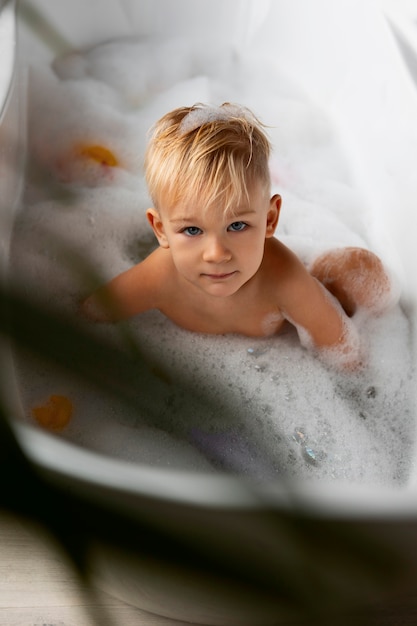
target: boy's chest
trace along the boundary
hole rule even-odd
[[[211,298],[185,298],[180,295],[171,301],[169,305],[162,307],[161,311],[176,324],[191,331],[212,334],[228,334],[232,333],[250,336],[265,336],[272,335],[279,331],[285,320],[278,308],[271,299],[258,293],[248,293],[247,297]]]

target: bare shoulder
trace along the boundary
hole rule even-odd
[[[271,240],[271,244],[266,248],[267,268],[266,273],[269,281],[272,281],[276,287],[276,296],[281,309],[290,311],[300,306],[304,309],[306,300],[317,305],[322,300],[324,295],[323,288],[311,274],[303,263],[295,253],[278,240]]]
[[[120,282],[124,281],[129,282],[131,288],[140,290],[142,293],[146,292],[150,294],[154,293],[156,298],[160,286],[171,279],[174,273],[174,268],[171,257],[168,251],[162,248],[157,248],[147,257],[144,260],[133,266],[117,277],[112,282]]]
[[[265,269],[268,280],[272,280],[281,288],[292,288],[295,280],[296,285],[299,281],[310,280],[311,276],[306,268],[296,254],[276,238],[271,238],[266,241],[265,252]]]
[[[166,291],[166,287],[172,283],[174,273],[171,259],[164,249],[158,248],[144,260],[123,272],[101,287],[85,300],[82,306],[82,310],[87,317],[102,322],[110,322],[128,318],[149,309],[160,307],[160,301]]]

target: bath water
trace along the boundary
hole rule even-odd
[[[29,156],[25,198],[16,223],[11,256],[11,278],[35,298],[75,317],[79,300],[99,285],[144,258],[157,244],[146,222],[145,209],[151,206],[141,171],[148,129],[161,116],[174,107],[202,102],[218,105],[225,101],[248,105],[266,125],[274,150],[271,165],[273,192],[281,193],[283,204],[277,236],[307,263],[323,250],[344,245],[370,246],[368,235],[372,215],[354,177],[335,124],[272,59],[257,57],[254,51],[239,55],[232,47],[213,47],[210,42],[133,40],[111,42],[55,60],[51,68],[32,67],[29,82]],[[168,394],[165,414],[155,422],[127,408],[104,392],[100,393],[29,355],[16,359],[19,382],[28,421],[33,421],[31,409],[57,393],[70,400],[73,410],[69,424],[55,435],[106,455],[156,467],[207,472],[235,472],[256,480],[302,479],[405,486],[410,474],[415,442],[415,430],[410,323],[399,304],[380,318],[368,318],[360,312],[354,318],[367,349],[368,363],[364,371],[345,375],[329,368],[300,346],[296,331],[290,327],[282,334],[266,339],[201,335],[178,328],[157,311],[150,311],[120,325],[95,328],[91,331],[120,345],[128,334],[146,354],[151,354],[156,375],[167,382]],[[175,379],[179,371],[195,392],[197,401],[190,400],[185,411],[178,399]],[[217,409],[211,413],[199,410],[198,395],[214,398]],[[138,395],[144,391],[137,380]]]

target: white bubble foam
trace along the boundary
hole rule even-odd
[[[189,42],[127,41],[112,42],[59,60],[53,65],[60,79],[48,72],[33,72],[30,87],[30,176],[25,204],[16,224],[11,261],[12,277],[43,301],[54,302],[66,311],[75,312],[78,299],[102,280],[107,280],[145,257],[156,243],[144,217],[149,201],[140,170],[149,127],[163,114],[175,106],[229,101],[243,103],[268,124],[275,151],[271,166],[274,189],[283,195],[283,209],[277,236],[295,250],[307,265],[321,250],[343,245],[367,245],[368,210],[360,191],[355,186],[336,129],[326,113],[318,109],[274,62],[252,56],[236,59],[232,51]],[[285,478],[346,481],[371,484],[402,485],[408,481],[415,440],[415,421],[411,390],[413,382],[409,321],[398,304],[378,319],[357,315],[353,321],[368,354],[368,367],[357,373],[340,373],[323,363],[301,345],[295,329],[263,340],[236,336],[204,336],[179,329],[155,310],[144,314],[123,326],[95,329],[97,333],[121,344],[127,332],[152,359],[157,375],[170,382],[167,407],[158,424],[149,424],[145,417],[130,413],[119,403],[26,357],[18,362],[23,397],[28,410],[50,394],[60,392],[72,399],[75,410],[71,424],[61,435],[82,446],[135,462],[203,471],[233,471],[262,480]],[[80,142],[109,148],[118,158],[118,167],[102,168],[98,163],[78,161],[71,149]],[[197,392],[195,398],[182,396],[174,382],[179,372]],[[213,398],[215,412],[204,409],[198,399],[200,394]],[[91,270],[86,277],[81,257]]]

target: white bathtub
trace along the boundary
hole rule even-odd
[[[50,485],[90,502],[97,526],[107,510],[118,530],[119,538],[130,537],[129,546],[106,544],[91,535],[89,565],[98,583],[114,594],[146,610],[177,619],[209,625],[278,624],[305,617],[313,608],[322,616],[395,598],[400,589],[417,597],[417,463],[407,486],[400,490],[356,487],[267,485],[258,488],[230,476],[203,476],[136,466],[87,452],[18,422],[13,428],[24,451]],[[61,35],[50,39],[56,52],[95,44],[112,37],[136,34],[178,34],[215,32],[220,41],[230,37],[237,46],[255,46],[276,57],[306,90],[337,119],[352,161],[356,164],[356,178],[376,216],[371,243],[387,257],[403,285],[403,306],[414,320],[417,295],[415,236],[417,229],[417,178],[413,172],[417,158],[417,94],[389,27],[375,2],[360,0],[295,0],[291,3],[278,1],[166,0],[119,1],[35,0],[31,4],[43,12]],[[16,122],[16,93],[24,99],[24,66],[29,57],[39,63],[51,61],[53,52],[38,42],[35,35],[22,26],[20,44],[22,70],[3,108],[1,129],[9,143],[0,145],[0,159],[14,154],[7,190],[2,177],[2,190],[3,252],[7,257],[7,231],[12,220],[9,210],[19,193],[20,154],[23,149]],[[3,367],[9,410],[19,412],[19,401],[14,395],[13,371],[6,359]],[[13,4],[8,2],[0,14],[0,28]],[[166,549],[166,559],[155,548],[159,541]],[[150,548],[139,535],[149,533]],[[178,558],[178,545],[183,546],[183,557]],[[7,49],[14,49],[12,35]],[[23,10],[29,4],[21,0]]]

